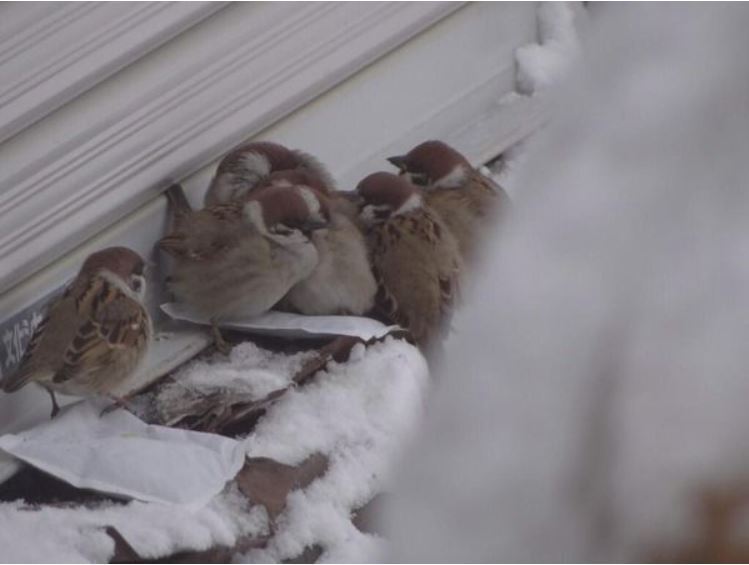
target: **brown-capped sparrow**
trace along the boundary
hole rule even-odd
[[[466,158],[456,150],[443,142],[431,140],[420,144],[404,155],[387,158],[389,162],[398,168],[401,174],[406,177],[414,184],[423,188],[425,195],[425,202],[439,214],[458,241],[463,258],[469,262],[475,257],[481,243],[481,238],[497,221],[499,214],[503,213],[509,208],[509,198],[501,187],[472,167]]]
[[[219,349],[226,351],[226,345],[218,331],[218,323],[226,320],[251,318],[267,312],[296,284],[310,275],[319,262],[318,250],[310,238],[312,232],[327,226],[328,222],[321,210],[312,208],[309,200],[291,187],[266,187],[246,201],[239,200],[194,211],[182,209],[176,210],[171,233],[160,240],[158,246],[173,257],[172,271],[166,282],[177,300],[188,304],[198,313],[211,320]]]
[[[367,238],[370,247],[373,269],[378,285],[377,307],[391,319],[409,331],[418,345],[428,348],[442,335],[442,330],[448,324],[458,292],[458,280],[462,264],[457,242],[439,216],[425,203],[421,190],[402,178],[389,173],[379,172],[368,176],[359,183],[357,191],[362,200],[361,218],[364,225],[368,226]]]
[[[92,254],[84,262],[78,274],[62,295],[54,300],[29,342],[18,370],[5,378],[0,385],[4,392],[14,392],[30,382],[37,382],[49,392],[53,403],[52,417],[59,411],[54,392],[79,396],[100,395],[114,396],[110,393],[131,375],[145,356],[152,334],[151,321],[143,302],[146,290],[144,274],[145,262],[137,253],[125,247],[111,247]]]

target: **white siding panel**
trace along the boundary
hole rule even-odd
[[[0,94],[0,143],[131,62],[223,7],[226,3],[195,2],[131,3],[125,2],[35,3],[0,3]]]
[[[457,8],[455,3],[371,3],[240,3],[229,6],[81,96],[0,146],[0,265],[0,290],[6,289],[156,195],[170,178],[181,178],[230,148],[233,144],[275,122]]]

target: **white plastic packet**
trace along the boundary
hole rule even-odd
[[[196,509],[206,505],[238,472],[246,459],[242,443],[219,435],[146,424],[122,408],[101,416],[102,409],[109,405],[105,400],[86,400],[62,409],[57,418],[16,434],[7,434],[0,437],[0,449],[17,458],[76,487],[90,489],[113,495],[145,501],[174,504]]]
[[[341,335],[358,337],[364,340],[382,337],[399,326],[387,326],[380,322],[371,318],[356,316],[313,316],[271,311],[263,315],[249,319],[225,321],[219,325],[224,328],[247,332],[290,338],[308,338]],[[191,311],[186,304],[173,302],[161,304],[161,309],[169,316],[174,319],[205,325],[210,325],[209,320]]]

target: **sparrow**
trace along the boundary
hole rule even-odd
[[[94,253],[86,259],[77,275],[61,296],[53,301],[31,338],[17,371],[4,378],[0,385],[3,391],[10,393],[18,390],[30,382],[37,382],[49,392],[53,403],[52,418],[60,411],[54,392],[79,396],[106,395],[123,402],[111,392],[133,373],[145,356],[152,336],[151,319],[143,303],[146,288],[144,259],[127,247],[112,247]]]
[[[281,308],[309,315],[362,315],[372,308],[377,287],[369,262],[367,247],[362,233],[347,215],[333,205],[334,195],[326,195],[309,186],[298,184],[290,187],[302,195],[312,209],[321,211],[328,223],[327,227],[314,231],[310,237],[318,252],[319,262],[310,275],[292,287],[281,303]],[[284,182],[293,182],[288,180],[296,175],[284,175]]]
[[[310,275],[319,262],[318,252],[309,235],[328,224],[321,210],[310,208],[311,202],[289,187],[266,187],[248,200],[239,200],[194,211],[181,207],[175,211],[171,233],[161,239],[156,245],[173,258],[172,272],[166,283],[177,300],[188,304],[199,314],[210,320],[219,350],[227,352],[228,348],[217,327],[221,321],[251,318],[267,312],[296,284]]]
[[[361,215],[362,223],[368,227],[367,237],[371,253],[373,270],[379,288],[375,306],[390,319],[409,331],[417,345],[427,349],[434,345],[449,321],[458,293],[458,282],[462,261],[457,242],[438,214],[425,203],[421,190],[402,177],[383,172],[369,175],[359,183],[356,190],[362,200]]]
[[[315,157],[302,151],[288,149],[282,145],[270,142],[250,142],[233,150],[222,159],[204,197],[204,206],[227,203],[235,199],[241,199],[260,186],[276,171],[295,171],[308,174],[305,184],[313,186],[319,190],[326,191],[334,189],[335,185],[332,177],[324,165]]]
[[[457,240],[464,259],[469,262],[475,257],[481,242],[482,231],[490,228],[497,221],[498,215],[509,207],[510,199],[501,187],[472,167],[467,159],[459,152],[443,142],[431,140],[416,146],[405,155],[389,157],[388,161],[399,169],[400,173],[425,191],[425,202],[440,215]]]

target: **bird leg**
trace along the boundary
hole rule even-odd
[[[60,408],[57,402],[55,394],[50,388],[44,387],[50,396],[52,403],[52,409],[50,419],[54,419],[58,415]]]
[[[231,345],[224,339],[218,326],[216,321],[212,319],[211,324],[212,328],[212,332],[216,349],[221,353],[228,356],[232,349]]]

